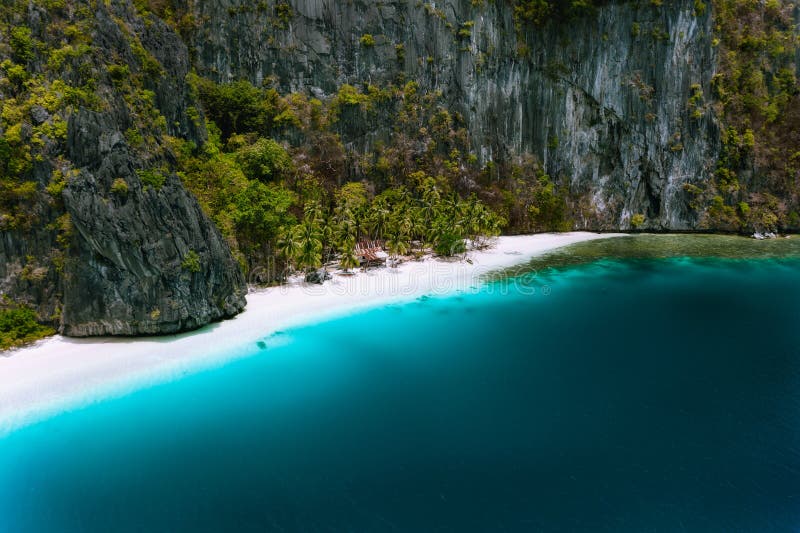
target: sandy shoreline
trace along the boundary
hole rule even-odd
[[[393,302],[410,300],[426,294],[445,294],[473,289],[482,275],[494,270],[519,264],[538,254],[576,242],[615,236],[589,233],[563,233],[498,238],[492,248],[467,254],[471,262],[429,260],[405,263],[396,268],[380,268],[350,276],[338,276],[321,286],[305,284],[299,281],[249,294],[247,310],[235,318],[189,333],[174,336],[138,339],[101,338],[73,339],[56,336],[0,358],[0,434],[45,417],[52,413],[72,409],[105,398],[118,396],[147,385],[168,381],[189,372],[221,365],[257,342],[282,329]]]

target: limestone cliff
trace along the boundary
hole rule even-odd
[[[517,29],[510,3],[457,0],[425,3],[409,0],[339,2],[334,0],[290,0],[284,9],[263,9],[243,0],[193,2],[196,19],[202,21],[193,43],[199,71],[220,81],[246,78],[256,84],[271,80],[283,91],[309,92],[323,99],[343,84],[386,84],[399,78],[418,81],[426,92],[442,91],[449,108],[465,116],[473,149],[483,162],[528,152],[539,156],[549,174],[568,186],[579,207],[575,227],[599,229],[629,228],[632,215],[642,214],[653,229],[693,229],[698,223],[683,184],[707,181],[714,167],[719,143],[718,126],[710,106],[710,83],[715,70],[711,9],[697,13],[695,0],[678,0],[657,6],[650,2],[614,2],[570,23]],[[357,150],[369,148],[370,138],[345,137],[344,142]],[[374,42],[365,47],[362,37],[369,36]]]
[[[10,301],[34,307],[39,317],[69,335],[136,335],[181,331],[238,313],[245,304],[244,270],[255,280],[277,281],[289,260],[276,251],[309,212],[330,218],[347,181],[360,181],[370,202],[384,192],[424,198],[423,189],[457,206],[460,200],[483,202],[510,233],[567,229],[747,232],[800,229],[800,83],[800,10],[791,1],[507,0],[348,0],[10,0],[0,3],[0,300],[0,310]],[[340,242],[316,246],[335,254]],[[541,6],[562,6],[542,17]],[[412,240],[429,242],[422,232]]]
[[[0,291],[15,301],[34,306],[43,320],[53,323],[62,333],[73,336],[158,334],[190,329],[239,312],[244,306],[244,277],[220,234],[171,170],[162,131],[150,129],[142,115],[154,116],[169,133],[202,142],[206,131],[188,118],[187,109],[194,105],[185,78],[190,68],[186,47],[172,30],[159,20],[142,20],[127,2],[106,5],[80,2],[62,10],[39,7],[32,3],[27,8],[3,13],[15,27],[28,27],[36,51],[24,57],[19,51],[23,45],[12,42],[11,57],[24,62],[27,88],[15,86],[11,78],[3,85],[4,113],[20,112],[21,122],[1,132],[11,148],[10,165],[18,165],[17,173],[3,176],[4,186],[33,192],[5,196],[0,244]],[[75,28],[80,27],[79,42],[63,43],[74,37],[60,34]],[[52,57],[63,57],[57,65]]]

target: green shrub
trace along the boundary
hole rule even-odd
[[[126,65],[118,65],[109,65],[107,68],[108,73],[115,85],[119,85],[125,82],[130,76],[130,68]]]
[[[127,183],[125,179],[121,178],[118,178],[113,181],[110,191],[114,194],[120,196],[125,196],[128,194],[129,188]]]
[[[21,306],[14,308],[0,311],[0,350],[5,350],[31,342],[55,333],[53,329],[38,323],[36,313],[30,308]]]
[[[293,15],[293,12],[290,4],[286,2],[279,2],[275,7],[275,14],[278,20],[281,21],[283,28],[287,27]]]
[[[261,242],[270,242],[276,238],[279,228],[292,226],[296,223],[296,219],[290,212],[290,208],[298,201],[295,193],[285,187],[272,184],[267,185],[258,181],[249,181],[246,188],[233,198],[232,211],[233,220],[248,241]]]
[[[13,55],[15,60],[22,63],[26,63],[34,58],[34,42],[31,36],[31,30],[24,26],[18,26],[11,29],[9,42],[13,51]]]
[[[460,254],[466,252],[466,243],[462,235],[455,232],[449,232],[449,231],[439,236],[439,237],[433,244],[433,248],[436,254],[447,257]]]
[[[0,137],[0,171],[5,173],[11,160],[12,156],[12,150],[8,142],[4,137]]]
[[[218,126],[221,131],[222,140],[226,141],[231,135],[239,133],[255,133],[263,135],[267,133],[272,126],[273,119],[277,113],[276,105],[279,95],[273,89],[265,90],[256,87],[246,81],[239,81],[228,84],[217,84],[209,80],[201,78],[193,78],[193,84],[197,90],[207,116]]]
[[[751,209],[748,203],[746,202],[739,202],[738,207],[739,212],[743,217],[747,217],[750,213]]]
[[[262,138],[251,145],[240,148],[236,153],[236,160],[247,178],[262,181],[269,181],[279,178],[289,172],[293,167],[292,159],[284,147],[273,139]]]
[[[540,26],[553,19],[559,19],[564,20],[580,16],[593,10],[597,5],[601,4],[601,0],[514,0],[510,3],[514,6],[514,12],[515,20],[518,26],[530,24]]]
[[[696,16],[700,17],[704,15],[706,11],[707,6],[706,5],[702,0],[695,0],[694,3],[694,9],[693,14]]]
[[[189,250],[189,252],[185,255],[181,265],[183,269],[193,273],[198,273],[201,269],[200,258],[198,254],[193,250]]]
[[[367,102],[367,96],[360,92],[354,86],[347,84],[343,84],[338,91],[336,99],[337,103],[341,105],[359,105]]]
[[[533,213],[534,227],[534,231],[562,231],[568,228],[569,224],[566,220],[566,208],[565,195],[555,187],[555,185],[547,174],[541,174],[538,178],[538,185],[534,193],[534,200],[533,205],[535,209]]]
[[[363,34],[360,39],[360,44],[365,47],[371,47],[375,45],[375,38],[370,34]]]
[[[138,61],[141,69],[147,77],[153,78],[157,78],[162,75],[162,69],[161,65],[153,56],[150,52],[146,50],[138,39],[130,42],[131,46],[131,50]]]
[[[161,169],[143,169],[137,171],[137,175],[142,183],[146,187],[151,187],[157,190],[161,189],[166,181],[167,177]]]
[[[9,81],[19,89],[28,78],[28,73],[23,65],[16,64],[6,58],[0,65],[0,67],[5,71]]]

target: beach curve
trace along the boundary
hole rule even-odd
[[[147,338],[99,338],[77,339],[55,336],[0,357],[0,435],[59,413],[118,396],[152,385],[171,381],[189,373],[219,366],[253,351],[252,345],[281,330],[383,305],[411,300],[424,295],[441,295],[474,289],[484,274],[522,263],[535,256],[574,243],[621,235],[579,232],[498,237],[488,249],[469,251],[466,260],[440,260],[432,258],[404,263],[396,268],[378,268],[348,276],[334,275],[334,279],[322,285],[309,285],[296,278],[285,285],[248,293],[246,310],[235,318],[211,325],[193,332],[170,336]]]

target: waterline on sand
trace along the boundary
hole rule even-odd
[[[411,300],[426,295],[437,296],[477,290],[485,274],[522,263],[538,255],[570,244],[620,235],[576,232],[572,233],[501,237],[489,249],[470,252],[465,258],[445,261],[433,259],[405,263],[396,268],[381,268],[346,276],[338,276],[323,285],[311,285],[295,280],[285,285],[248,294],[246,310],[234,319],[211,325],[194,332],[171,336],[138,339],[118,338],[71,339],[57,336],[15,352],[9,357],[0,357],[0,435],[50,416],[158,383],[168,382],[199,370],[213,368],[250,353],[253,343],[263,342],[276,332],[291,327],[344,315],[368,308]]]
[[[43,420],[0,439],[0,529],[29,532],[290,530],[429,531],[794,531],[800,519],[796,503],[800,450],[800,333],[794,325],[800,306],[800,256],[783,246],[784,256],[743,259],[699,254],[649,258],[648,236],[574,245],[559,253],[579,255],[586,245],[603,247],[592,261],[540,268],[532,279],[526,273],[483,284],[478,291],[377,306],[336,318],[283,329],[243,348],[237,361]],[[548,297],[514,290],[525,285],[553,290]]]

